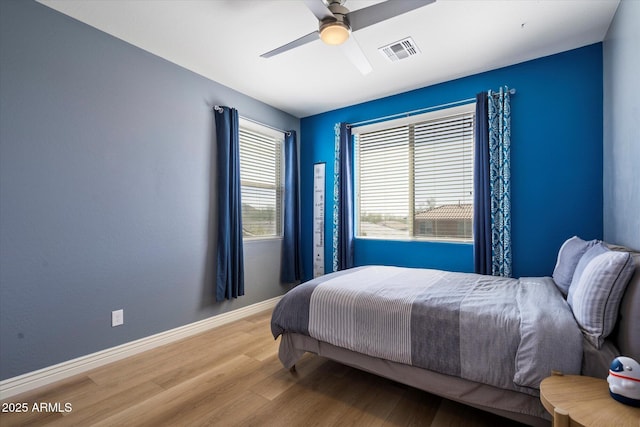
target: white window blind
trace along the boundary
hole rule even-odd
[[[239,133],[241,190],[242,207],[243,234],[244,238],[282,236],[282,204],[283,188],[282,165],[282,136],[274,135],[268,128],[261,131],[259,126],[241,121]]]
[[[423,238],[437,240],[470,241],[472,237],[473,192],[473,160],[474,104],[402,120],[399,126],[397,121],[355,129],[356,207],[356,235],[360,237],[393,238]]]

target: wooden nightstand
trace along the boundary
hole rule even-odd
[[[553,375],[540,382],[540,399],[544,407],[553,417],[553,427],[581,426],[586,427],[595,426],[640,427],[640,408],[635,408],[616,401],[609,394],[608,383],[604,380],[586,376],[568,375]]]

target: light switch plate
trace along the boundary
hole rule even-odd
[[[112,311],[112,317],[111,315],[112,323],[112,327],[123,325],[124,321],[123,313],[123,309],[118,310]]]

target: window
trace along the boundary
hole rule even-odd
[[[355,128],[351,131],[355,136],[356,237],[372,237],[386,239],[401,239],[412,238],[453,241],[472,241],[473,189],[474,103],[420,115]]]
[[[283,178],[282,174],[283,148],[283,134],[260,125],[241,119],[239,128],[240,164],[243,233],[244,238],[275,237],[282,235],[282,220]]]

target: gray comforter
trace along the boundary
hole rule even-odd
[[[274,337],[289,332],[307,335],[321,341],[371,356],[419,367],[503,388],[535,393],[541,380],[550,374],[552,369],[571,374],[580,374],[582,354],[582,337],[569,307],[551,279],[547,277],[514,279],[435,270],[377,266],[369,266],[333,273],[300,285],[287,293],[274,309],[271,326]]]

